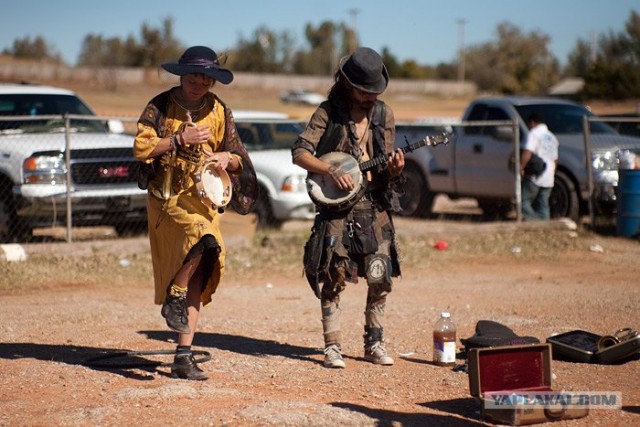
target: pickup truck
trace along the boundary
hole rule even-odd
[[[517,97],[487,97],[474,100],[467,106],[460,122],[451,124],[452,136],[449,144],[414,151],[406,154],[405,175],[408,181],[401,203],[402,215],[424,217],[431,217],[434,198],[437,194],[444,194],[453,199],[462,197],[475,198],[484,213],[491,218],[505,217],[513,209],[515,198],[515,178],[512,165],[515,148],[513,126],[497,126],[489,122],[509,122],[518,124],[521,146],[526,139],[528,130],[524,119],[534,111],[543,117],[549,128],[559,140],[559,157],[554,186],[550,200],[552,218],[566,217],[578,221],[581,216],[589,213],[589,183],[585,151],[584,118],[594,116],[585,106],[569,101],[553,98]],[[615,212],[618,177],[618,154],[625,150],[640,154],[640,138],[621,135],[603,121],[589,121],[591,156],[590,161],[593,179],[593,204],[598,213],[609,214]],[[405,144],[442,131],[444,127],[424,124],[399,124],[396,129],[396,146],[401,147]]]
[[[0,243],[30,240],[34,228],[67,225],[67,205],[71,204],[73,226],[105,225],[114,226],[118,234],[146,230],[146,193],[137,187],[137,162],[132,153],[133,136],[124,134],[122,121],[100,119],[73,91],[49,86],[2,84],[0,88]],[[66,167],[67,145],[70,168]]]

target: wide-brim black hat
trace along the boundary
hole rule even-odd
[[[339,69],[350,85],[364,92],[380,94],[387,88],[389,78],[387,70],[380,55],[372,49],[364,47],[360,47],[354,51],[351,55],[343,57],[340,61],[339,65]]]
[[[220,67],[217,55],[212,49],[204,46],[194,46],[187,49],[180,58],[177,63],[165,63],[160,66],[170,73],[181,76],[194,73],[199,74],[203,74],[223,84],[229,84],[233,79],[233,73],[229,70]]]

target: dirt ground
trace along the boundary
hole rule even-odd
[[[541,224],[485,223],[447,216],[435,221],[396,219],[404,271],[388,300],[385,330],[388,350],[397,363],[391,367],[375,366],[363,360],[363,315],[366,287],[362,282],[347,289],[342,299],[345,370],[326,370],[322,365],[322,332],[319,303],[303,277],[300,259],[310,223],[291,222],[280,231],[256,232],[251,219],[225,214],[225,239],[229,247],[227,275],[210,305],[203,308],[194,349],[211,356],[202,366],[212,377],[203,383],[169,378],[170,355],[152,355],[148,352],[172,353],[176,335],[168,330],[153,299],[152,270],[146,237],[118,239],[107,229],[98,240],[75,239],[76,243],[37,242],[24,246],[26,261],[0,263],[0,426],[146,426],[190,424],[196,426],[458,426],[481,425],[478,402],[470,395],[468,374],[431,364],[432,326],[442,310],[449,310],[458,327],[458,338],[470,338],[479,319],[494,320],[541,341],[554,334],[579,329],[605,335],[624,327],[640,328],[640,242],[570,227],[561,221]],[[587,418],[555,423],[560,426],[631,426],[640,423],[639,359],[604,365],[552,360],[553,386],[555,390],[621,392],[622,409],[592,410]],[[73,86],[99,114],[137,118],[145,103],[163,87],[122,88],[115,92]],[[468,99],[388,98],[400,120],[427,117],[459,117]],[[278,104],[276,93],[247,95],[230,89],[220,95],[234,108],[279,110],[300,117],[312,111]],[[102,360],[103,367],[87,362],[94,357],[116,354],[128,356]],[[593,111],[612,111],[613,106],[602,104]],[[437,241],[447,242],[447,250],[434,249]],[[457,363],[466,362],[462,352]]]
[[[450,310],[458,328],[458,338],[470,338],[479,319],[495,320],[512,328],[518,334],[536,337],[543,342],[553,334],[580,329],[603,335],[624,327],[640,328],[640,245],[638,241],[598,234],[564,222],[531,223],[396,219],[404,269],[388,300],[385,332],[388,350],[397,363],[390,367],[375,366],[363,360],[363,313],[366,291],[364,282],[348,287],[342,300],[345,370],[329,370],[322,366],[322,332],[319,303],[301,274],[300,256],[310,223],[292,222],[279,231],[257,232],[251,218],[227,215],[224,222],[229,262],[228,272],[211,305],[204,307],[193,349],[211,354],[202,366],[212,377],[203,383],[172,379],[169,374],[170,355],[149,355],[144,352],[171,352],[175,347],[175,334],[169,331],[152,300],[151,268],[146,237],[81,241],[72,244],[51,242],[25,245],[26,262],[0,262],[0,303],[3,320],[0,331],[0,426],[119,426],[123,425],[272,426],[459,426],[482,425],[478,403],[470,394],[468,374],[432,364],[432,326],[441,310]],[[552,360],[553,389],[566,391],[621,392],[622,409],[593,409],[586,418],[555,423],[561,426],[633,426],[640,421],[639,359],[605,365]],[[95,366],[88,362],[92,357],[122,353],[130,357],[102,360],[119,366]],[[434,248],[439,240],[449,244],[445,251]],[[457,363],[466,363],[461,351]]]

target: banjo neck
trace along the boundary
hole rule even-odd
[[[448,144],[449,140],[448,134],[444,133],[443,134],[434,136],[428,136],[421,140],[400,148],[404,154],[415,150],[424,146],[434,146],[440,144]],[[393,153],[385,153],[387,154],[382,154],[369,160],[363,162],[358,165],[361,172],[366,172],[387,161],[389,157],[393,155]]]

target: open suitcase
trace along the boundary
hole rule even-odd
[[[575,362],[609,364],[621,362],[640,354],[640,335],[635,331],[630,328],[624,328],[609,336],[602,336],[594,333],[581,330],[574,330],[547,338],[546,342],[552,345],[554,357],[563,360]]]
[[[480,399],[482,419],[489,422],[512,425],[524,425],[584,417],[588,415],[589,407],[565,407],[560,405],[539,403],[534,400],[518,399],[518,397],[532,394],[553,395],[551,366],[552,356],[552,348],[550,344],[523,345],[469,349],[467,354],[470,394]],[[507,397],[500,401],[500,396]],[[497,405],[497,402],[506,403]]]

